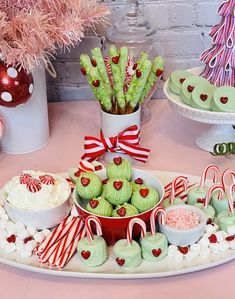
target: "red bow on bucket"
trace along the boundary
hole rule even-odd
[[[89,136],[85,136],[84,141],[84,147],[85,153],[82,157],[82,159],[91,162],[97,159],[102,156],[106,152],[111,152],[115,153],[126,154],[133,158],[133,159],[137,160],[141,162],[146,162],[148,158],[150,151],[149,149],[143,148],[139,146],[139,137],[140,131],[136,125],[133,125],[120,132],[117,136],[105,138],[103,135],[102,130],[100,132],[100,139],[95,137]]]

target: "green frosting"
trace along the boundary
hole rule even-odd
[[[208,81],[204,78],[197,76],[192,76],[188,78],[183,82],[180,94],[180,97],[183,102],[188,105],[191,105],[192,92],[197,85],[205,83],[208,83]]]
[[[76,190],[79,196],[84,199],[90,199],[96,197],[97,197],[101,194],[102,190],[102,182],[100,178],[92,172],[83,172],[85,173],[81,173],[81,174],[76,182]]]
[[[135,268],[139,266],[142,262],[141,251],[141,249],[138,243],[133,240],[129,245],[126,239],[122,239],[118,241],[114,244],[113,251],[114,258],[117,264],[118,265],[122,268]]]
[[[198,109],[210,111],[211,109],[211,101],[213,97],[214,91],[215,93],[216,88],[214,85],[207,83],[202,83],[204,84],[199,84],[199,85],[195,87],[192,93],[191,106]]]
[[[159,56],[160,57],[157,57],[153,60],[151,70],[148,77],[140,98],[140,103],[142,103],[156,83],[159,78],[159,77],[156,72],[158,71],[162,71],[163,73],[164,63],[163,58]]]
[[[130,181],[132,173],[132,169],[131,165],[129,161],[120,157],[116,157],[118,158],[114,158],[113,162],[107,165],[106,169],[107,177],[109,178],[113,178],[118,177],[125,178]],[[114,163],[117,159],[118,163]]]
[[[200,208],[206,215],[207,219],[209,219],[214,220],[215,216],[215,209],[210,205],[207,206],[207,208],[205,208],[203,203],[197,203],[193,206]]]
[[[92,56],[92,57],[97,63],[98,73],[99,71],[100,76],[102,79],[104,83],[108,93],[111,98],[112,94],[112,89],[108,76],[106,68],[103,57],[101,50],[99,47],[97,47],[91,50]]]
[[[142,51],[139,59],[137,63],[138,67],[139,66],[145,63],[148,59],[148,54],[147,53],[143,51],[143,53]]]
[[[104,263],[107,259],[108,255],[107,250],[107,246],[105,241],[102,237],[94,235],[93,237],[93,241],[90,243],[86,237],[79,240],[77,246],[77,250],[79,258],[83,264],[87,266],[94,267],[98,266]]]
[[[86,210],[94,214],[102,216],[112,216],[113,208],[112,206],[108,201],[103,198],[105,197],[99,196],[101,197],[90,199],[89,201],[86,205]]]
[[[211,105],[213,111],[224,112],[235,112],[235,87],[227,86],[221,86],[223,87],[219,87],[215,92],[212,100]]]
[[[160,198],[158,193],[155,188],[149,187],[148,187],[144,185],[143,187],[138,190],[135,191],[131,199],[131,204],[135,206],[139,211],[141,213],[150,209],[154,207],[158,202]],[[148,190],[147,192],[145,191]]]
[[[170,202],[170,198],[166,198],[162,203],[164,208],[166,208],[171,205],[180,205],[179,204],[181,205],[186,203],[180,198],[179,197],[175,197],[173,203],[171,204]]]
[[[115,217],[124,217],[133,216],[139,214],[139,210],[138,212],[137,208],[130,204],[126,203],[122,204],[124,205],[118,205],[115,210],[113,210],[112,216]]]
[[[133,192],[140,189],[140,187],[141,189],[143,185],[144,187],[144,183],[142,184],[138,184],[134,182],[136,181],[132,181],[131,184]]]
[[[111,204],[116,205],[120,205],[126,202],[131,198],[132,192],[131,184],[125,179],[123,178],[112,178],[107,181],[106,185],[104,185],[104,195],[105,197]]]
[[[228,228],[235,225],[235,214],[230,214],[229,211],[222,211],[217,217],[218,223],[221,229],[222,230],[226,232],[228,232]]]
[[[170,91],[178,95],[180,95],[182,85],[185,79],[186,79],[192,76],[192,73],[182,70],[177,70],[173,72],[172,73],[170,77],[169,83],[169,87]]]
[[[68,174],[69,172],[69,176],[73,183],[76,183],[77,179],[78,181],[79,175],[75,175],[79,173],[79,172],[78,168],[70,168]]]
[[[227,195],[226,192],[224,196],[221,201],[219,198],[218,199],[219,194],[218,192],[214,192],[212,195],[211,202],[212,200],[212,205],[214,208],[216,212],[216,215],[220,214],[223,211],[228,211],[229,207],[227,197]]]
[[[206,195],[208,191],[208,188],[206,187],[201,188],[198,186],[194,186],[196,187],[191,187],[188,192],[187,197],[187,204],[194,205],[198,202],[198,199],[205,199]]]
[[[92,67],[91,60],[90,62],[90,57],[86,54],[81,54],[80,57],[80,63],[81,67],[83,67],[85,69],[86,73],[86,77],[88,80],[89,84],[92,84],[92,82],[91,82],[89,77],[87,75],[90,71],[90,70]]]
[[[150,232],[147,232],[146,236],[140,239],[141,248],[143,259],[144,259],[151,262],[157,262],[161,260],[167,255],[168,249],[168,243],[167,239],[165,235],[161,233],[157,233],[153,236]]]
[[[119,63],[121,79],[124,84],[126,72],[126,68],[128,63],[128,51],[127,47],[121,47],[119,51]]]

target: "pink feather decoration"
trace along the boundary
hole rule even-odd
[[[21,66],[30,72],[36,66],[42,66],[47,64],[49,57],[55,55],[57,48],[67,49],[76,45],[84,36],[86,29],[94,29],[97,24],[106,22],[106,17],[109,13],[108,8],[102,4],[98,4],[96,0],[0,0],[0,51],[7,64],[12,64],[16,66]]]

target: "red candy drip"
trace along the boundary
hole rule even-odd
[[[98,80],[94,80],[92,83],[93,86],[95,87],[99,87],[100,83],[101,82],[97,79]]]
[[[163,70],[159,69],[157,69],[155,74],[156,74],[157,77],[159,77],[163,74]]]
[[[229,236],[225,238],[227,242],[228,241],[231,241],[235,239],[235,238],[232,234],[232,236]]]

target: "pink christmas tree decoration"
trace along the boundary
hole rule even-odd
[[[220,6],[218,10],[218,14],[222,17],[220,24],[214,26],[211,30],[209,35],[212,37],[212,47],[208,49],[201,55],[201,59],[206,65],[204,70],[201,75],[207,79],[213,84],[217,86],[222,86],[226,85],[235,87],[235,0],[225,0]]]

